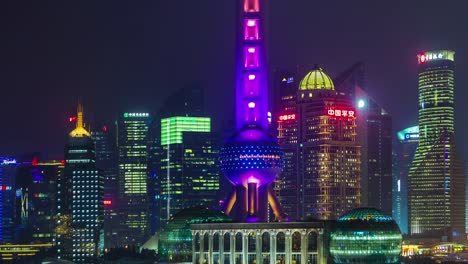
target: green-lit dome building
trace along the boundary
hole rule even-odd
[[[299,85],[299,90],[334,90],[334,85],[332,79],[320,68],[316,67],[316,68],[308,73],[301,81]]]
[[[192,262],[192,236],[190,226],[191,224],[202,223],[208,223],[231,222],[232,220],[222,212],[202,207],[193,207],[191,208],[185,209],[175,214],[170,220],[167,226],[160,232],[157,246],[160,257],[160,261],[175,262]]]
[[[376,209],[370,208],[357,208],[346,213],[339,218],[331,232],[330,239],[330,253],[333,259],[336,264],[347,263],[377,264],[390,263],[398,263],[399,257],[401,252],[402,236],[399,228],[395,221],[389,216]]]

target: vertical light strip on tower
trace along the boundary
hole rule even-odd
[[[257,124],[264,129],[268,129],[267,114],[267,105],[268,99],[266,62],[263,21],[264,17],[264,7],[260,5],[260,0],[239,0],[238,4],[243,6],[238,6],[239,13],[238,16],[238,32],[237,39],[238,43],[237,47],[236,90],[237,97],[236,104],[236,109],[237,129],[239,130],[247,124]]]
[[[250,222],[267,221],[268,217],[268,204],[270,204],[278,221],[288,221],[288,217],[284,215],[276,198],[272,192],[272,183],[283,168],[283,152],[279,146],[277,140],[268,133],[268,98],[267,71],[264,29],[263,21],[265,17],[265,8],[266,0],[237,0],[237,18],[236,91],[236,121],[237,131],[231,138],[227,139],[220,153],[220,161],[222,170],[235,189],[228,199],[224,211],[229,215],[233,209],[238,220]]]

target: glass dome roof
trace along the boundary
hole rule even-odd
[[[357,220],[367,221],[384,222],[391,222],[393,221],[392,217],[386,215],[380,211],[376,209],[372,208],[356,208],[342,215],[338,220],[339,222]]]
[[[308,73],[301,81],[299,85],[299,90],[334,90],[334,86],[333,82],[329,76],[320,68],[316,68]]]

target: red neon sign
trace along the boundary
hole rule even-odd
[[[420,56],[420,63],[424,63],[426,61],[426,57],[424,54]]]
[[[339,117],[345,117],[356,118],[356,113],[354,110],[344,109],[329,109],[327,112],[328,116]]]
[[[0,185],[0,190],[3,191],[8,191],[12,189],[12,187],[10,186],[4,185]]]
[[[283,115],[279,116],[279,120],[282,121],[295,120],[296,118],[296,114],[291,114],[287,115]]]
[[[75,116],[73,116],[69,118],[69,122],[76,122],[77,121],[77,117]]]
[[[105,205],[112,205],[112,201],[110,200],[104,200],[103,203]]]

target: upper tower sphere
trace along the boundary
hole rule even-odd
[[[334,86],[333,82],[329,76],[320,68],[315,68],[315,69],[309,72],[301,81],[299,86],[299,90],[334,90]]]

